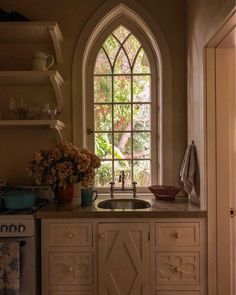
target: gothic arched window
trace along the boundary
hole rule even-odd
[[[93,140],[95,153],[101,157],[101,167],[98,169],[95,186],[100,187],[108,186],[110,181],[117,181],[121,170],[125,172],[127,185],[131,185],[133,181],[137,182],[139,187],[146,187],[151,184],[152,162],[152,150],[151,146],[152,140],[152,123],[155,118],[152,118],[152,93],[151,89],[152,77],[150,62],[147,54],[139,39],[127,28],[123,25],[119,25],[107,37],[98,51],[95,60],[93,75],[93,133],[94,137]]]

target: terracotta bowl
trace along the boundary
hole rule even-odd
[[[152,185],[148,187],[151,192],[155,195],[156,199],[161,200],[174,200],[176,195],[180,192],[181,188],[176,186],[164,185]]]

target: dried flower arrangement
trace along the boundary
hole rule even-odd
[[[86,149],[85,148],[79,149],[71,143],[64,141],[60,141],[55,147],[49,150],[41,150],[36,152],[32,160],[27,168],[28,175],[34,177],[36,185],[50,185],[53,190],[58,189],[65,189],[68,185],[76,183],[81,182],[82,186],[87,186],[92,185],[95,174],[95,168],[98,168],[100,165],[100,158]]]

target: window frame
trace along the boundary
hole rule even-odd
[[[137,28],[137,26],[124,17],[119,17],[103,30],[99,34],[89,55],[89,61],[87,69],[86,77],[86,100],[84,108],[84,121],[86,129],[85,132],[86,134],[84,138],[86,147],[92,151],[94,151],[94,136],[87,130],[93,130],[94,123],[94,119],[91,115],[93,110],[93,85],[94,67],[96,60],[97,55],[102,45],[106,39],[118,26],[122,25],[132,32],[139,41],[145,52],[148,57],[150,65],[151,73],[150,78],[151,76],[151,119],[151,166],[151,184],[157,183],[159,177],[158,174],[159,166],[160,164],[158,160],[158,149],[159,145],[158,142],[159,138],[158,133],[158,121],[158,88],[157,90],[158,82],[158,69],[151,45],[149,43],[148,39],[142,31]],[[137,183],[137,192],[148,192],[148,187],[139,187]],[[103,192],[107,192],[107,187],[102,188],[97,188]],[[116,182],[119,180],[113,180]]]

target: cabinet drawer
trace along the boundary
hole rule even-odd
[[[85,291],[52,291],[51,290],[50,295],[93,295],[93,292],[91,290],[87,290]]]
[[[156,295],[200,295],[200,291],[178,291],[172,290],[170,291],[158,291],[157,290]]]
[[[156,284],[159,285],[165,284],[170,285],[180,285],[199,284],[200,280],[199,275],[200,277],[199,270],[199,252],[161,252],[156,254]]]
[[[92,224],[90,223],[51,223],[49,224],[48,233],[48,242],[49,246],[72,246],[70,247],[77,246],[92,246]]]
[[[93,295],[93,292],[91,290],[87,290],[85,291],[52,291],[51,290],[50,295]]]
[[[170,247],[189,246],[200,246],[200,224],[198,223],[156,223],[155,229],[156,233],[156,246],[159,247],[165,247],[172,246]]]
[[[92,256],[92,253],[84,252],[79,253],[49,253],[49,267],[50,271],[49,278],[49,284],[52,286],[63,286],[72,285],[70,286],[91,285],[93,282]]]

